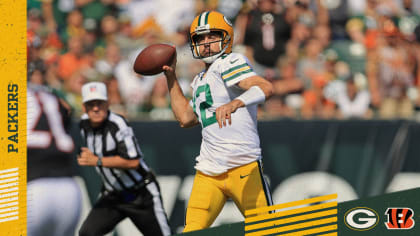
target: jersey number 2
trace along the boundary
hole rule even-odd
[[[205,93],[205,101],[201,102],[199,106],[200,110],[202,124],[203,128],[207,126],[217,122],[215,112],[213,112],[211,116],[207,118],[206,112],[211,105],[213,104],[213,100],[211,95],[210,86],[207,84],[200,86],[197,88],[195,98],[199,97],[200,93]],[[195,105],[195,100],[194,103]]]

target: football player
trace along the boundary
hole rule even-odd
[[[191,84],[193,91],[192,100],[188,101],[181,89],[175,74],[176,66],[176,60],[169,66],[162,66],[167,79],[173,112],[181,127],[191,127],[201,123],[202,131],[202,141],[200,153],[196,158],[196,172],[193,186],[186,213],[186,224],[183,232],[203,229],[209,227],[218,215],[229,197],[233,200],[244,216],[246,210],[272,205],[271,197],[262,171],[260,142],[257,127],[257,106],[262,103],[272,95],[272,84],[254,72],[247,58],[243,55],[231,52],[234,35],[232,25],[226,17],[219,12],[211,11],[206,11],[197,16],[192,23],[190,29],[190,44],[192,52],[194,58],[202,60],[205,64],[205,69],[194,78]]]
[[[75,169],[74,142],[69,133],[71,119],[67,104],[52,93],[44,84],[45,71],[42,63],[38,61],[37,63],[32,62],[28,63],[29,68],[28,73],[29,79],[27,94],[27,198],[28,236],[74,236],[81,211],[81,190],[73,177],[77,174]]]

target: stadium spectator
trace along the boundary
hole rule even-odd
[[[57,70],[58,70],[58,55],[56,54],[55,53],[59,53],[58,52],[54,52],[54,53],[49,60],[46,60],[45,62],[47,66],[45,78],[46,84],[53,89],[58,90],[59,90],[62,88],[63,84],[61,79],[59,78]]]
[[[349,38],[338,40],[334,40],[331,44],[328,51],[335,53],[337,56],[337,60],[345,62],[349,65],[352,72],[355,73],[365,73],[366,61],[366,55],[365,36],[363,30],[363,21],[358,18],[353,18],[347,21],[346,27],[346,31]]]
[[[27,14],[27,27],[28,31],[39,36],[45,29],[46,28],[45,23],[42,16],[42,12],[37,8],[32,8],[34,9],[29,10]]]
[[[161,76],[156,78],[155,82],[147,102],[146,103],[144,109],[149,113],[150,119],[155,120],[170,120],[174,119],[174,117],[171,109],[169,95],[165,77]]]
[[[329,26],[327,25],[318,25],[314,27],[312,31],[312,36],[319,41],[324,52],[330,45],[331,41],[331,30]]]
[[[85,30],[85,32],[82,38],[83,40],[83,49],[85,52],[96,53],[96,51],[100,45],[99,44],[98,40],[100,36],[99,34],[100,32],[98,25],[98,23],[93,19],[89,18],[85,18],[83,22],[83,27]]]
[[[86,56],[83,51],[83,43],[82,38],[76,36],[70,38],[68,42],[68,52],[60,56],[58,63],[58,74],[63,81],[68,80],[73,73],[80,69],[84,67],[90,67],[90,60]]]
[[[370,102],[370,96],[368,91],[365,86],[363,75],[359,74],[358,75],[350,74],[346,79],[342,80],[336,80],[328,84],[324,90],[324,95],[336,103],[337,107],[337,117],[346,119],[353,118],[369,118],[372,114],[369,108]]]
[[[295,117],[300,109],[303,89],[303,82],[296,75],[296,63],[292,60],[286,57],[282,57],[279,61],[277,66],[280,73],[279,77],[272,81],[275,96],[273,96],[273,102],[267,101],[264,107],[264,117],[272,119],[272,118],[277,117],[278,118],[282,116],[291,117]]]
[[[57,30],[59,32],[63,30],[66,26],[66,21],[68,13],[74,10],[75,9],[75,5],[73,0],[49,0],[45,1],[42,1],[40,9],[42,9],[44,19],[49,29],[53,31]]]
[[[381,36],[378,40],[376,47],[370,51],[371,55],[368,59],[369,67],[368,76],[373,104],[379,109],[379,116],[386,119],[393,118],[412,118],[413,112],[413,103],[407,95],[408,89],[414,85],[414,78],[413,73],[410,67],[410,53],[404,45],[405,44],[401,37],[399,30],[389,18],[383,22],[384,26],[381,33]]]
[[[38,85],[43,85],[45,84],[45,80],[44,77],[46,72],[46,68],[44,62],[40,59],[32,61],[31,60],[28,64],[28,79],[30,83]]]
[[[77,37],[82,38],[84,35],[86,31],[84,27],[83,26],[84,18],[82,14],[79,10],[73,10],[68,14],[67,18],[67,22],[66,26],[60,35],[62,42],[67,43],[68,39],[72,37]]]
[[[302,80],[297,77],[296,74],[296,63],[292,60],[286,57],[282,57],[279,61],[278,66],[279,67],[280,75],[279,79],[273,81],[274,90],[276,94],[285,95],[296,92],[301,92],[303,89],[303,84]]]
[[[290,36],[290,26],[286,19],[286,11],[280,7],[280,6],[275,0],[259,0],[258,3],[257,8],[252,10],[247,14],[246,23],[247,26],[245,31],[243,44],[247,46],[247,54],[254,67],[254,70],[265,78],[271,80],[279,74],[276,70],[276,64],[278,59],[285,51],[285,45]]]
[[[108,77],[104,79],[104,82],[107,88],[108,98],[109,107],[116,113],[125,117],[127,116],[127,111],[123,100],[120,93],[118,81],[113,75],[108,75]]]
[[[322,50],[322,45],[317,39],[311,38],[305,46],[304,54],[301,59],[297,62],[297,67],[296,72],[297,76],[301,79],[305,90],[303,94],[304,101],[302,107],[301,113],[304,118],[312,118],[316,116],[320,115],[323,108],[323,102],[322,89],[330,78],[327,77],[325,59],[321,54]]]
[[[117,66],[121,59],[120,50],[120,49],[117,44],[113,43],[109,43],[106,47],[104,57],[98,60],[96,60],[95,69],[103,76],[108,76],[113,74],[116,66]]]
[[[284,102],[284,97],[280,95],[275,95],[270,98],[271,99],[266,101],[263,107],[259,107],[257,119],[272,120],[278,119],[286,117],[290,117],[294,115],[293,110],[285,105]]]
[[[119,29],[119,24],[116,18],[112,15],[106,15],[101,19],[100,24],[100,29],[101,35],[98,44],[103,47],[106,47],[108,43],[114,43],[116,35]]]
[[[286,56],[295,62],[297,62],[297,61],[301,55],[306,42],[311,36],[311,31],[309,26],[299,22],[295,22],[292,27],[291,36],[286,45]]]
[[[115,42],[118,46],[120,48],[121,54],[124,58],[128,57],[132,51],[134,51],[138,49],[139,45],[142,45],[142,39],[137,37],[134,37],[133,29],[131,19],[126,15],[122,13],[118,17],[118,22],[119,26],[118,27],[119,29],[115,36]]]
[[[69,104],[72,108],[75,116],[78,116],[82,114],[81,99],[81,88],[83,84],[87,82],[86,75],[85,76],[86,71],[81,70],[77,70],[70,76],[68,80],[64,81],[63,86],[61,92],[62,92],[65,99]]]

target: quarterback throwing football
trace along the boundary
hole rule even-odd
[[[272,84],[256,74],[245,56],[237,53],[232,53],[233,33],[232,25],[226,17],[220,13],[213,11],[202,13],[195,18],[190,28],[190,45],[194,58],[203,60],[206,66],[204,71],[198,74],[192,82],[193,98],[189,102],[183,94],[175,74],[176,64],[176,59],[171,66],[162,66],[167,79],[173,112],[181,127],[191,127],[200,123],[202,127],[202,142],[199,156],[196,159],[196,173],[193,186],[186,213],[186,224],[183,232],[203,229],[209,227],[218,215],[229,197],[233,200],[244,216],[246,210],[272,205],[271,197],[266,182],[263,177],[261,162],[262,157],[257,127],[257,105],[262,103],[272,95]]]

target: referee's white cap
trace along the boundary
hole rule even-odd
[[[94,100],[102,100],[107,101],[107,91],[106,86],[104,83],[100,82],[89,82],[91,83],[87,83],[82,86],[82,101],[83,103]]]

